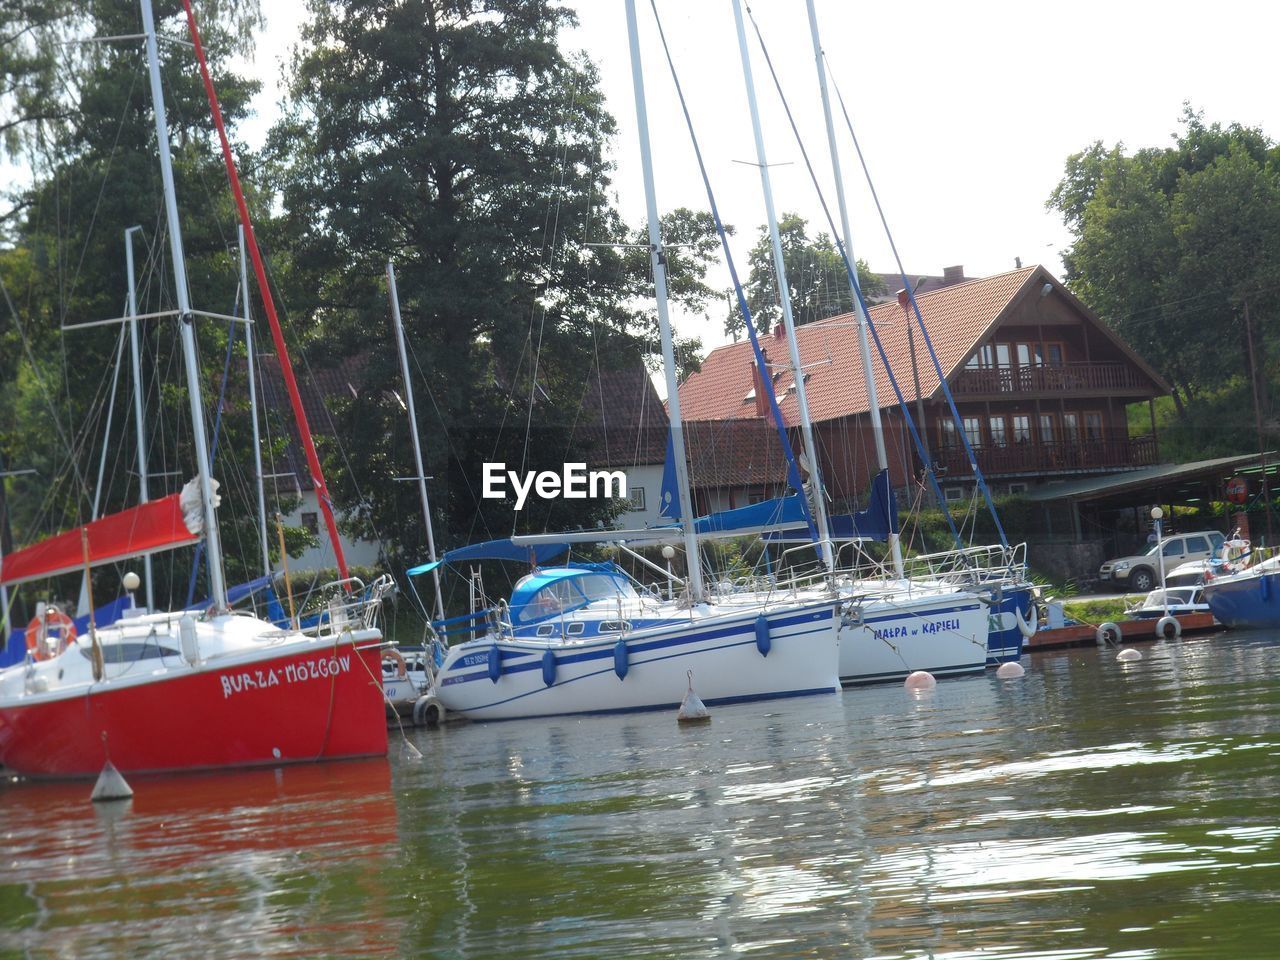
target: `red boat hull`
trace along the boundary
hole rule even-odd
[[[9,771],[35,777],[97,776],[108,756],[121,772],[157,772],[253,766],[384,755],[387,741],[378,644],[356,649],[351,642],[241,665],[214,668],[149,682],[129,684],[107,682],[86,694],[0,708],[0,762]]]

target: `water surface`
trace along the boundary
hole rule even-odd
[[[179,956],[646,958],[760,957],[967,958],[1270,958],[1280,956],[1280,647],[1269,635],[1237,633],[1142,646],[1143,661],[1126,665],[1092,649],[1029,656],[1024,679],[1000,682],[993,675],[941,682],[933,693],[913,696],[895,685],[777,703],[716,708],[710,725],[682,730],[669,712],[407,731],[419,760],[394,732],[390,759],[219,775],[135,779],[132,802],[94,808],[86,784],[0,784],[0,956],[100,957]]]

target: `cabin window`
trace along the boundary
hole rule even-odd
[[[1029,415],[1013,415],[1011,419],[1012,423],[1012,442],[1019,445],[1031,443],[1031,423]]]
[[[537,627],[536,634],[539,637],[547,637],[552,635],[554,631],[554,624],[545,623],[547,624],[542,624]]]
[[[1008,445],[1008,436],[1006,430],[1006,422],[1003,415],[989,417],[989,427],[992,445],[998,447],[1004,447]]]
[[[575,621],[568,624],[566,628],[566,634],[570,636],[579,636],[584,633],[586,624],[581,621]]]
[[[601,621],[599,628],[599,633],[619,633],[624,632],[630,629],[630,622],[619,620]]]

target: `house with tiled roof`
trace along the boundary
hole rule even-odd
[[[975,481],[959,438],[962,431],[975,450],[979,466],[997,492],[1019,492],[1052,479],[1133,469],[1157,463],[1158,449],[1153,414],[1150,433],[1131,434],[1126,408],[1169,393],[1169,384],[1041,265],[918,291],[917,300],[941,367],[941,379],[918,330],[896,299],[870,307],[870,315],[904,400],[923,421],[921,435],[938,465],[947,499],[966,499]],[[877,468],[855,318],[843,314],[798,329],[801,364],[827,492],[839,503],[855,504]],[[682,415],[696,430],[744,420],[766,421],[751,345],[741,342],[716,348],[680,389]],[[922,469],[886,369],[877,357],[874,368],[893,483],[900,489],[914,489]],[[793,449],[800,450],[795,375],[781,330],[767,340],[768,368],[787,426],[796,430]],[[941,382],[949,384],[961,417],[958,425],[947,409]]]

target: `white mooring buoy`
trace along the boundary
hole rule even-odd
[[[1000,679],[1016,679],[1025,676],[1025,669],[1017,661],[1009,661],[1001,664],[997,669],[996,675]]]
[[[915,671],[908,675],[904,682],[905,689],[912,691],[927,691],[936,688],[936,680],[934,676],[927,671],[919,670],[921,671]]]
[[[692,670],[687,671],[688,689],[677,715],[678,722],[682,724],[690,724],[705,723],[710,721],[710,715],[705,705],[693,690],[692,683]]]
[[[93,789],[91,796],[92,802],[102,802],[122,800],[132,798],[134,791],[108,758]]]
[[[1138,650],[1131,648],[1123,648],[1117,655],[1116,659],[1121,662],[1132,662],[1142,660],[1142,655]]]

